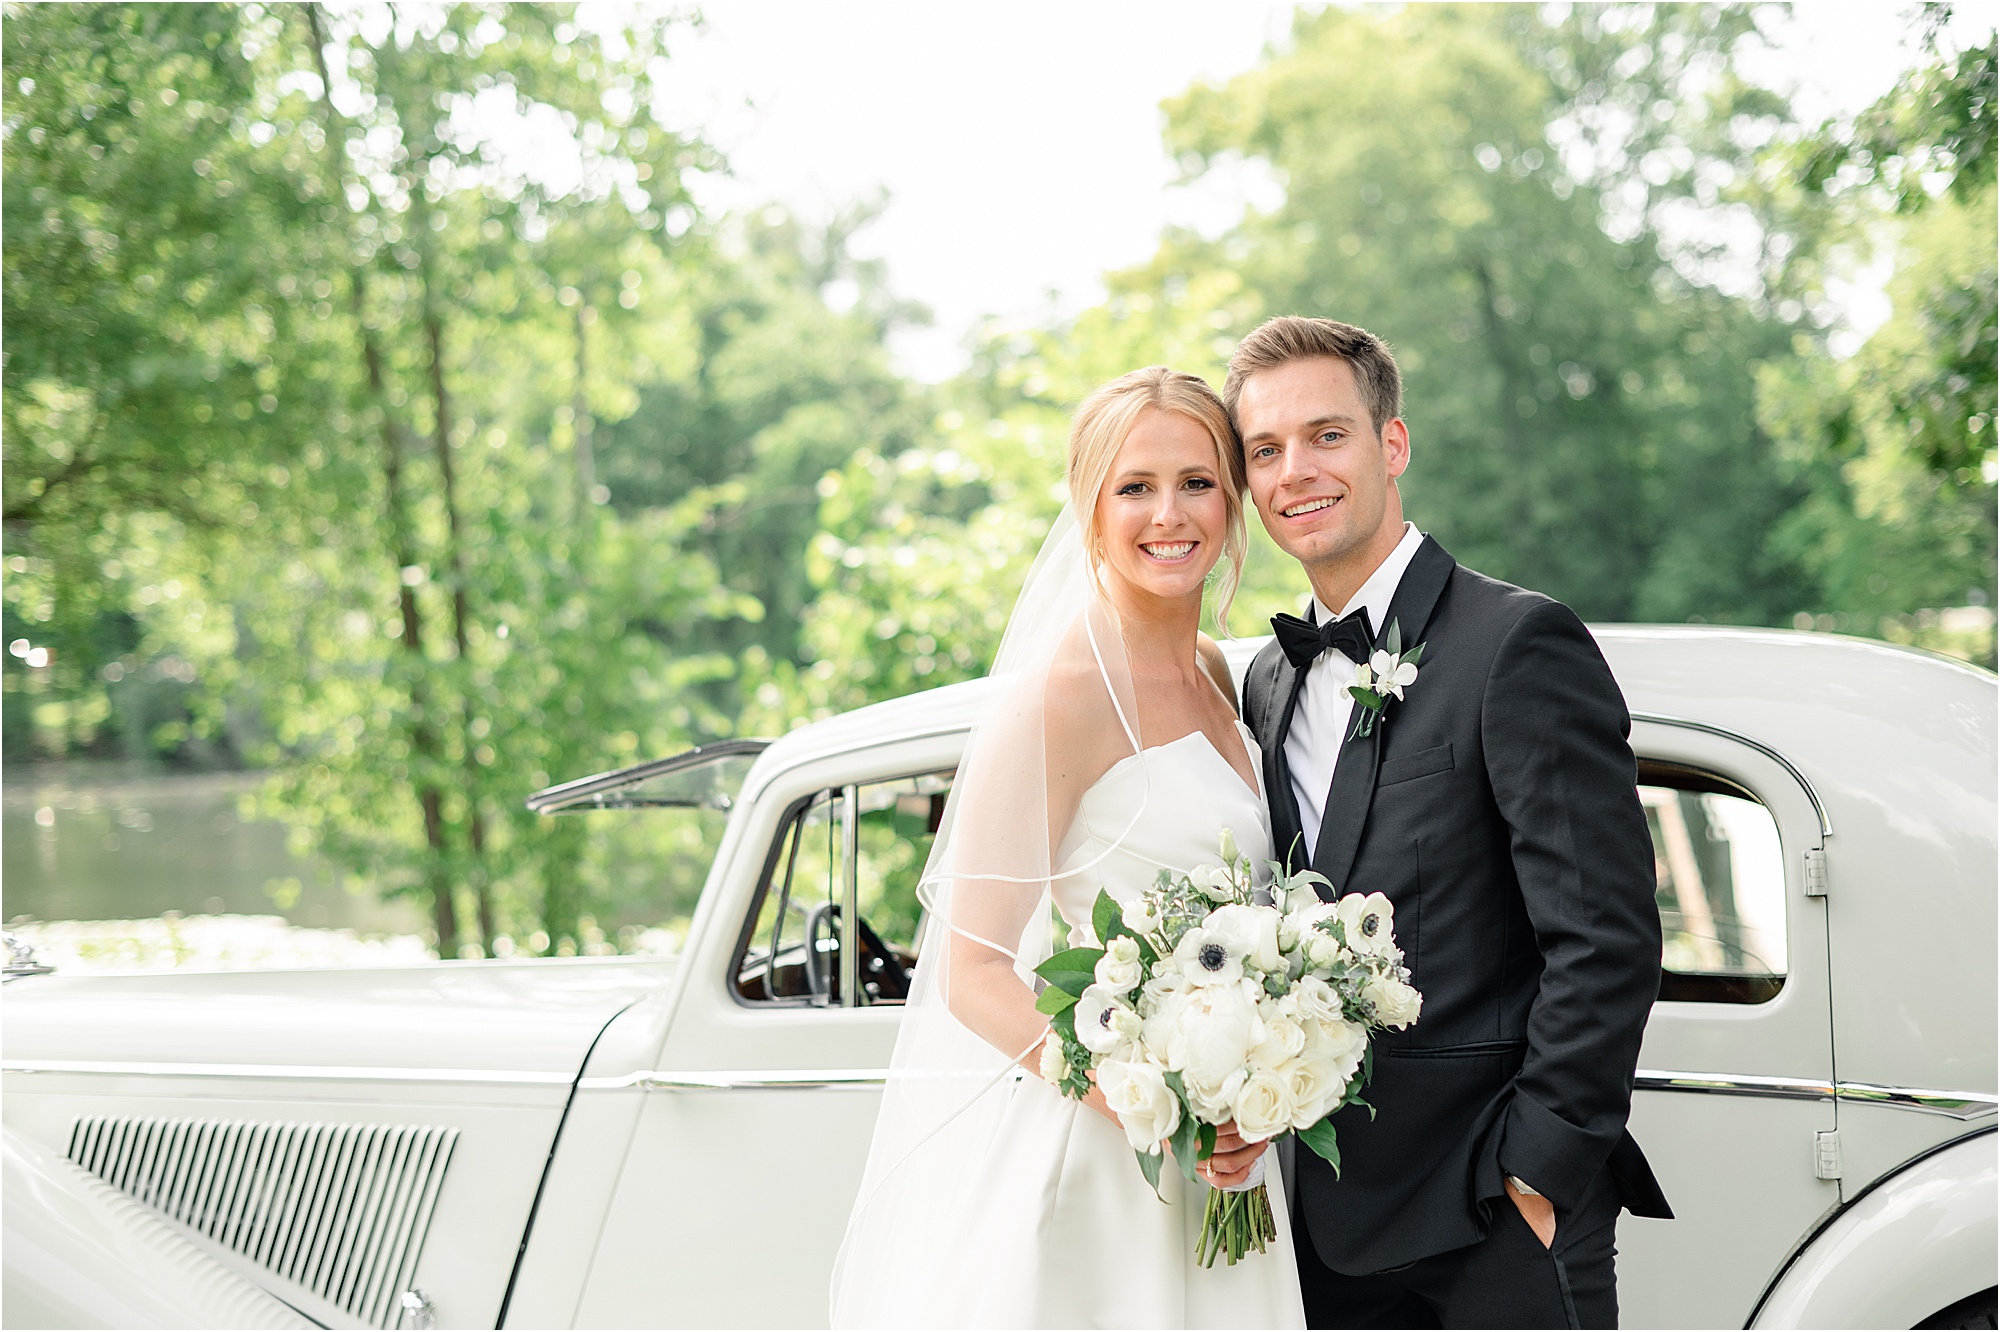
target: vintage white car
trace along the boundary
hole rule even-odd
[[[630,957],[439,963],[371,971],[23,978],[5,988],[5,1320],[9,1326],[808,1326],[824,1322],[828,1273],[860,1172],[920,923],[912,891],[982,685],[946,687],[801,728],[777,742],[737,740],[538,793],[535,809],[600,821],[682,820],[685,845],[713,848],[700,903],[677,960]],[[1654,831],[1666,949],[1632,1119],[1679,1219],[1623,1219],[1619,1240],[1623,1319],[1629,1326],[1993,1327],[1996,1283],[1996,679],[1986,671],[1877,643],[1782,632],[1616,626],[1597,631],[1631,706],[1640,791]],[[1230,646],[1239,669],[1257,643]]]

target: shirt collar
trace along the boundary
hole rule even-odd
[[[1352,597],[1340,613],[1342,617],[1364,607],[1368,610],[1370,624],[1378,634],[1386,627],[1386,619],[1395,592],[1424,538],[1412,522],[1406,521],[1402,539]],[[1310,600],[1316,623],[1324,624],[1336,618],[1314,595]]]

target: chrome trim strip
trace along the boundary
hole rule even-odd
[[[1629,714],[1632,721],[1671,726],[1698,731],[1746,745],[1778,763],[1804,790],[1818,817],[1822,839],[1833,836],[1831,823],[1818,793],[1801,771],[1784,755],[1767,744],[1747,735],[1707,723],[1661,714],[1633,712]]]
[[[1884,1105],[1894,1108],[1944,1115],[1963,1120],[1970,1120],[1992,1115],[2000,1108],[2000,1097],[1983,1093],[1903,1088],[1872,1084],[1844,1082],[1837,1084],[1836,1093],[1840,1100]]]
[[[1834,1100],[1835,1088],[1831,1082],[1751,1075],[1699,1073],[1640,1069],[1635,1073],[1633,1090],[1699,1093],[1789,1099]]]
[[[648,1070],[617,1076],[583,1078],[578,1085],[584,1090],[704,1091],[786,1089],[867,1089],[883,1085],[889,1076],[889,1069],[868,1069],[662,1071]]]
[[[437,1082],[463,1084],[542,1086],[567,1086],[573,1081],[569,1073],[528,1071],[378,1067],[174,1063],[160,1062],[45,1060],[0,1060],[0,1071],[31,1074],[90,1074],[95,1075],[348,1081]]]
[[[1634,1090],[1867,1103],[1967,1120],[1993,1115],[2000,1107],[2000,1097],[1985,1093],[1905,1088],[1866,1083],[1822,1081],[1735,1074],[1711,1074],[1640,1069],[1634,1076]]]

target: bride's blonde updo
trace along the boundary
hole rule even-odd
[[[1098,499],[1119,451],[1140,415],[1149,408],[1179,414],[1204,427],[1215,445],[1227,513],[1227,527],[1222,556],[1229,567],[1218,578],[1215,609],[1217,624],[1226,630],[1227,613],[1239,584],[1247,543],[1242,497],[1246,484],[1243,459],[1227,412],[1217,393],[1200,377],[1158,365],[1130,372],[1096,389],[1080,406],[1073,421],[1068,445],[1067,484],[1087,558],[1101,577],[1103,554],[1097,517]]]

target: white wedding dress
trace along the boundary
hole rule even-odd
[[[1024,1077],[1002,1094],[1009,1099],[969,1194],[982,1200],[976,1214],[950,1218],[959,1240],[939,1246],[957,1270],[926,1272],[912,1283],[949,1306],[907,1310],[922,1321],[960,1326],[1057,1328],[1304,1327],[1304,1319],[1282,1181],[1274,1159],[1265,1175],[1279,1234],[1262,1255],[1253,1251],[1232,1268],[1223,1257],[1206,1269],[1194,1258],[1208,1185],[1187,1183],[1170,1159],[1162,1173],[1163,1203],[1147,1184],[1119,1127],[1035,1077]],[[1200,731],[1126,757],[1091,785],[1056,856],[1060,870],[1099,862],[1054,884],[1054,903],[1079,940],[1101,887],[1123,902],[1150,886],[1162,867],[1181,872],[1219,859],[1218,836],[1226,827],[1263,877],[1271,855],[1264,802]],[[1238,722],[1255,768],[1256,743]]]

